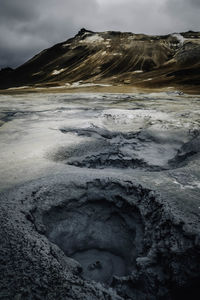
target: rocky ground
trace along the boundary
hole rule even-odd
[[[200,96],[191,96],[177,92],[145,94],[46,94],[0,95],[0,171],[0,224],[0,267],[0,299],[169,299],[197,299],[199,294],[200,272]]]

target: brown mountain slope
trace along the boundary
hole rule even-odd
[[[25,85],[32,86],[67,86],[86,83],[99,84],[127,84],[145,87],[152,87],[182,85],[199,87],[200,83],[200,32],[189,32],[178,34],[174,34],[163,36],[149,36],[141,34],[137,34],[116,32],[105,32],[97,33],[82,29],[75,37],[43,51],[21,66],[14,70],[8,69],[0,71],[0,88],[7,88]]]

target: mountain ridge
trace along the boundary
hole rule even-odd
[[[154,35],[136,34],[129,32],[111,31],[99,32],[95,32],[82,28],[74,37],[62,42],[42,51],[16,69],[7,68],[0,71],[0,88],[5,89],[22,86],[37,87],[43,87],[64,86],[66,87],[81,86],[85,84],[114,85],[126,85],[142,87],[183,86],[198,88],[200,84],[200,32],[191,31],[164,35]]]

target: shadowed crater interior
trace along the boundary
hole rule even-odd
[[[143,243],[143,226],[139,211],[135,208],[129,207],[123,208],[119,208],[113,204],[105,201],[96,201],[78,205],[70,204],[64,207],[57,207],[52,209],[44,215],[44,222],[47,228],[47,235],[50,241],[58,245],[64,252],[68,256],[79,262],[82,267],[82,277],[86,279],[101,282],[110,285],[114,276],[120,277],[128,275],[133,271],[135,265],[135,261],[139,253],[142,253]]]

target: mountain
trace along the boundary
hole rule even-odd
[[[161,36],[153,36],[141,34],[126,33],[110,31],[104,32],[93,32],[82,28],[75,37],[63,42],[41,52],[19,67],[15,69],[7,68],[0,71],[0,89],[23,86],[39,87],[62,86],[69,87],[93,85],[126,85],[144,87],[173,87],[178,86],[198,89],[200,85],[200,32],[195,32],[191,31]]]

